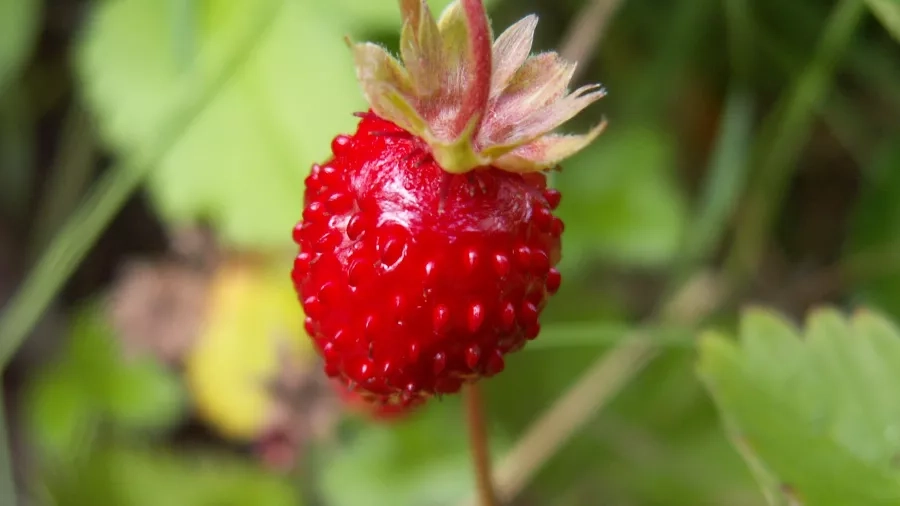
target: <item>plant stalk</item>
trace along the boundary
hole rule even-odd
[[[476,482],[479,500],[479,506],[498,506],[496,495],[493,483],[491,462],[488,439],[486,418],[483,406],[483,398],[479,385],[475,384],[469,384],[464,388],[465,406],[473,462],[476,475]]]

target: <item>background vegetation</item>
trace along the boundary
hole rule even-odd
[[[900,505],[900,336],[893,326],[900,314],[900,7],[896,0],[495,0],[488,3],[497,29],[533,11],[540,14],[537,49],[557,48],[582,63],[580,80],[604,82],[610,96],[579,118],[586,126],[606,115],[611,125],[598,142],[565,165],[555,182],[564,194],[564,287],[545,313],[542,336],[509,361],[506,372],[486,383],[499,490],[515,504],[642,506]],[[8,438],[0,446],[0,505],[13,505],[13,476],[20,504],[141,506],[462,505],[473,490],[459,399],[445,398],[401,420],[377,420],[324,382],[306,338],[288,275],[293,249],[289,232],[301,213],[302,180],[312,162],[324,160],[334,134],[353,131],[355,111],[365,108],[342,36],[395,44],[399,18],[394,0],[0,0],[0,352]]]

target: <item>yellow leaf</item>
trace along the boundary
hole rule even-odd
[[[245,262],[230,262],[220,268],[212,285],[206,322],[196,345],[188,355],[186,362],[186,378],[200,416],[225,436],[240,440],[252,440],[262,432],[273,413],[274,400],[270,385],[277,378],[285,363],[295,363],[311,356],[311,348],[303,326],[304,316],[291,284],[283,270],[271,270],[261,265]]]

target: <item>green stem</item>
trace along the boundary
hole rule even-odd
[[[71,275],[117,212],[143,181],[152,168],[156,166],[189,128],[193,122],[253,52],[284,3],[273,2],[272,7],[255,20],[247,34],[234,49],[231,55],[211,78],[195,82],[186,90],[185,99],[166,124],[159,130],[156,142],[151,142],[148,149],[138,151],[107,171],[51,243],[19,290],[0,316],[0,371],[7,365],[64,283]]]
[[[493,475],[489,447],[489,440],[483,398],[479,384],[469,384],[464,387],[465,408],[470,442],[470,447],[476,478],[476,484],[479,500],[479,506],[497,506],[498,504],[493,482]]]
[[[754,184],[750,188],[740,222],[737,228],[738,234],[729,254],[727,265],[736,283],[741,283],[751,276],[761,258],[771,224],[778,213],[792,175],[796,169],[801,151],[810,133],[815,112],[830,89],[833,75],[839,61],[850,42],[865,12],[863,0],[841,0],[832,11],[813,59],[782,99],[775,112],[767,118],[756,154],[757,168]]]

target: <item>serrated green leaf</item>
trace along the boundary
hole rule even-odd
[[[4,92],[8,84],[16,77],[29,54],[36,39],[40,16],[42,3],[37,0],[0,0],[0,95]]]
[[[674,148],[671,138],[659,129],[640,126],[619,126],[566,163],[555,183],[565,196],[559,211],[567,226],[566,256],[564,262],[576,262],[585,255],[598,255],[602,258],[630,265],[657,265],[669,261],[678,251],[687,217],[687,205],[673,178]]]
[[[702,339],[699,372],[739,440],[735,444],[753,452],[805,506],[888,505],[900,503],[900,469],[896,465],[900,452],[900,399],[895,395],[900,365],[900,335],[889,322],[870,313],[859,313],[850,322],[834,310],[817,311],[809,318],[803,338],[795,327],[773,314],[755,309],[742,320],[739,343],[735,343],[720,334],[710,333]]]
[[[899,43],[900,41],[900,1],[896,0],[866,0],[869,7],[885,28]]]
[[[152,144],[163,121],[181,97],[241,43],[245,32],[258,18],[278,9],[277,18],[250,57],[155,170],[148,181],[151,194],[163,217],[174,224],[209,219],[229,242],[261,248],[285,245],[302,206],[302,182],[311,164],[327,157],[332,136],[353,127],[352,113],[365,107],[356,84],[351,58],[343,42],[342,24],[335,18],[324,17],[313,2],[270,0],[203,1],[196,4],[193,30],[172,13],[173,3],[154,0],[124,0],[100,3],[78,53],[78,67],[84,97],[98,118],[102,137],[122,153],[141,150]],[[185,37],[172,34],[192,32],[191,44],[184,43]],[[193,54],[180,54],[195,48]]]

